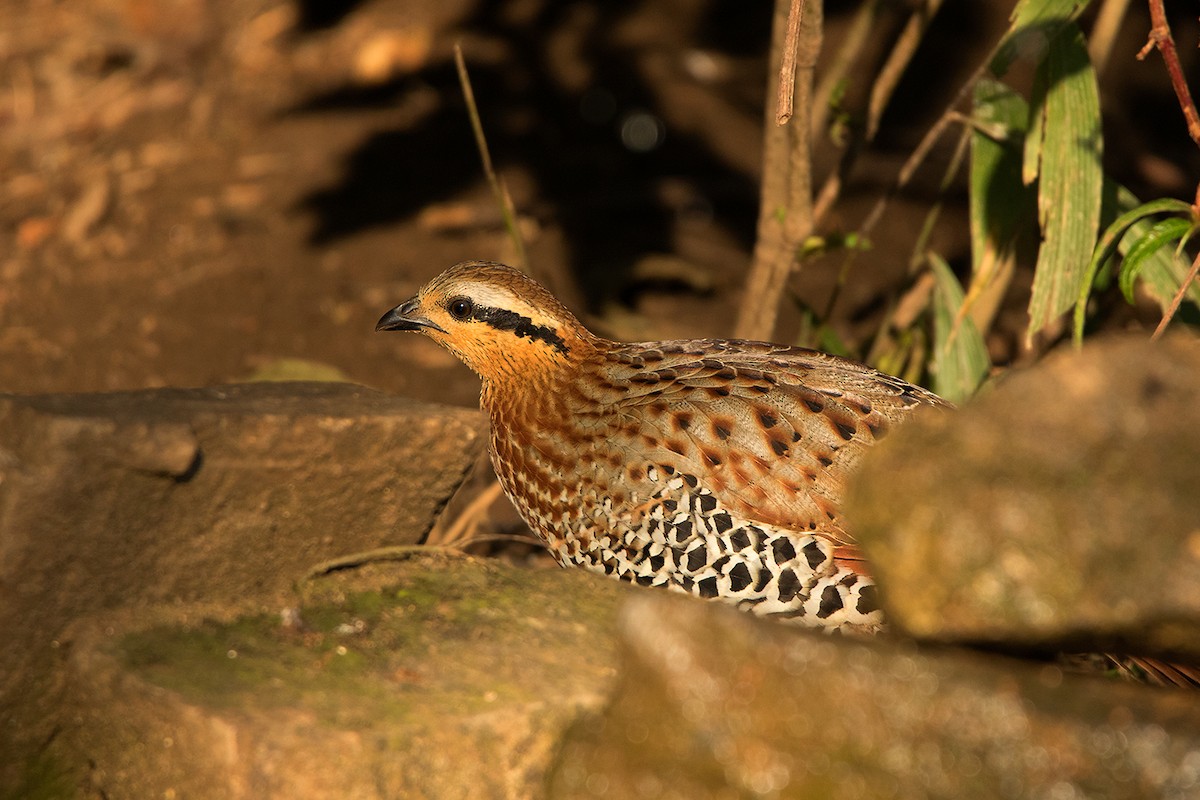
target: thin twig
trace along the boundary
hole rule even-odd
[[[436,544],[410,544],[386,546],[337,557],[317,564],[308,569],[299,581],[302,583],[336,572],[388,561],[402,561],[410,558],[433,554],[459,556],[467,557],[466,548],[475,544],[493,541],[513,542],[545,548],[545,543],[539,539],[519,534],[501,534],[480,534],[456,543],[440,545]]]
[[[776,124],[782,126],[791,119],[794,109],[794,94],[797,54],[799,42],[799,35],[804,12],[805,0],[791,0],[780,67],[776,117]]]
[[[919,381],[925,370],[925,354],[928,348],[924,328],[914,326],[915,319],[927,308],[936,285],[936,278],[930,270],[919,275],[908,290],[898,298],[890,297],[884,317],[885,322],[879,326],[866,353],[862,357],[863,361],[911,382]]]
[[[1188,133],[1196,144],[1200,146],[1200,117],[1185,78],[1168,22],[1162,0],[1148,0],[1152,26],[1147,43],[1137,55],[1138,60],[1143,60],[1153,48],[1157,47],[1162,57],[1187,125]],[[1152,341],[1160,338],[1178,310],[1189,288],[1200,272],[1200,255],[1198,255],[1167,310],[1152,336]],[[1198,187],[1192,209],[1193,218],[1200,217],[1200,184]]]
[[[495,172],[463,55],[461,41],[454,44],[455,61],[461,87],[484,170],[496,202],[500,208],[506,229],[513,243],[519,268],[529,274],[530,268],[523,240],[518,225],[515,210],[506,186],[501,178]]]
[[[1189,288],[1200,272],[1200,254],[1198,254],[1185,278],[1167,310],[1152,336],[1152,341],[1160,338],[1179,308]]]
[[[958,121],[963,123],[963,129],[938,190],[938,198],[932,205],[926,215],[911,253],[907,270],[909,275],[915,274],[927,258],[926,247],[931,237],[938,219],[944,206],[944,200],[963,164],[967,153],[971,137],[970,119],[957,112],[951,112],[948,117],[949,121]],[[856,262],[857,250],[850,250],[844,258],[837,278],[822,317],[827,320],[831,318],[842,291],[848,282],[850,271]],[[886,315],[880,329],[888,327],[888,319]]]
[[[1152,27],[1147,44],[1138,54],[1138,59],[1143,60],[1151,49],[1156,47],[1161,53],[1177,98],[1186,121],[1189,134],[1195,143],[1200,146],[1200,115],[1192,98],[1186,81],[1167,19],[1162,0],[1149,0],[1149,7],[1152,23]]]
[[[481,534],[472,536],[454,545],[447,545],[447,547],[456,547],[464,550],[472,545],[489,542],[501,542],[525,544],[543,549],[547,547],[546,542],[534,536],[511,533],[496,533],[494,534]]]
[[[973,89],[989,67],[995,53],[990,53],[971,75],[952,99],[943,113],[926,134],[902,167],[894,182],[879,199],[860,227],[859,232],[864,235],[868,234],[879,221],[891,200],[900,190],[904,188],[928,155],[950,123],[962,118],[957,108]]]
[[[814,203],[813,215],[814,223],[814,228],[821,223],[840,195],[843,184],[843,173],[848,171],[850,159],[844,156],[839,162],[839,167],[829,174],[824,182]],[[842,164],[846,165],[847,169],[842,169]]]
[[[452,545],[460,543],[462,540],[470,538],[470,534],[479,527],[479,519],[485,514],[487,509],[499,496],[501,492],[501,486],[497,480],[493,479],[462,511],[446,529],[435,538],[431,537],[431,544]]]
[[[903,74],[932,19],[944,0],[926,0],[925,5],[914,12],[893,47],[874,82],[869,101],[865,134],[852,141],[840,156],[838,166],[827,177],[818,193],[813,212],[814,226],[819,225],[840,194],[845,178],[850,172],[863,146],[873,140],[877,132],[882,116],[896,89]],[[861,19],[866,11],[873,10],[876,4],[872,3],[859,12]],[[853,25],[858,26],[859,19]]]
[[[892,330],[903,330],[928,303],[935,282],[931,271],[927,270],[919,275],[914,284],[899,301],[892,297],[869,351],[871,358],[876,358],[887,333]],[[938,198],[927,213],[910,257],[907,273],[915,275],[928,256],[927,245],[944,205],[944,199],[965,160],[972,133],[970,126],[965,126],[940,184]],[[847,257],[826,312],[826,318],[832,315],[834,303],[848,277],[849,270],[854,260]],[[949,341],[956,336],[967,306],[965,301],[959,310]],[[897,317],[903,308],[903,319]]]
[[[818,225],[839,196],[842,184],[860,150],[875,137],[884,112],[918,46],[943,0],[925,0],[925,4],[913,12],[872,86],[866,121],[866,133],[857,145],[846,149],[836,169],[829,175],[817,196],[812,215]],[[843,259],[833,291],[829,295],[823,320],[830,318],[850,275],[850,269],[856,259],[856,253],[851,252]],[[928,230],[922,239],[928,239]]]
[[[338,571],[356,568],[373,563],[405,560],[412,557],[435,553],[463,555],[459,548],[418,544],[405,544],[401,545],[386,546],[340,556],[314,565],[301,577],[300,582],[305,583],[319,577]]]
[[[944,0],[927,0],[922,6],[913,12],[884,65],[873,83],[868,108],[866,139],[870,141],[874,139],[883,114],[891,98],[925,33]]]
[[[944,206],[945,199],[964,162],[974,132],[969,124],[964,124],[952,156],[940,183],[937,198],[927,213],[909,259],[908,270],[910,274],[915,273],[926,260],[928,255],[926,251],[934,228]],[[967,123],[970,121],[956,114],[957,118]]]
[[[823,68],[821,78],[813,94],[810,126],[814,139],[825,136],[830,113],[833,109],[835,93],[847,82],[849,73],[858,64],[871,33],[877,26],[881,0],[870,0],[860,6],[842,38],[838,50]],[[814,217],[819,220],[820,216],[814,213]]]

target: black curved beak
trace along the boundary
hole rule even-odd
[[[375,327],[375,331],[419,331],[424,328],[430,328],[443,332],[445,331],[428,319],[417,314],[419,299],[415,297],[390,310],[382,316]]]

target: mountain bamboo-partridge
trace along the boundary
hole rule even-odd
[[[491,418],[491,458],[504,491],[560,564],[572,564],[644,585],[663,586],[827,629],[873,631],[881,625],[874,584],[838,514],[846,480],[869,446],[920,407],[948,405],[931,392],[856,362],[812,350],[751,341],[709,339],[622,344],[593,335],[543,287],[515,269],[497,263],[466,262],[450,268],[382,317],[376,330],[419,331],[450,351],[482,378],[481,405]]]

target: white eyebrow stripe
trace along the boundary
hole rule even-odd
[[[532,324],[542,327],[556,328],[560,322],[506,288],[484,283],[471,283],[464,285],[461,292],[451,293],[451,298],[461,295],[469,298],[477,306],[483,306],[501,311],[509,311],[530,320]]]

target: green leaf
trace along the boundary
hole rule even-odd
[[[934,348],[932,368],[934,391],[953,402],[960,402],[970,397],[980,385],[990,369],[990,362],[984,341],[970,317],[964,313],[962,288],[949,266],[939,255],[930,252],[929,261],[936,282],[932,305],[934,326]]]
[[[1141,270],[1142,287],[1154,298],[1164,312],[1168,309],[1180,287],[1188,277],[1192,263],[1176,250],[1164,248],[1154,253],[1145,263]],[[1200,315],[1200,282],[1193,282],[1188,285],[1184,309],[1181,309],[1179,316],[1185,318],[1187,307],[1191,307],[1193,318]],[[1140,235],[1149,224],[1143,220],[1130,227],[1127,239]],[[1124,240],[1120,249],[1124,250],[1126,242]]]
[[[1020,144],[1028,118],[1028,107],[1021,96],[1004,84],[984,78],[975,85],[973,118],[976,124],[971,143],[969,203],[972,249],[973,274],[978,274],[987,262],[998,260],[1010,253],[1021,224],[1031,209],[1032,193],[1022,185]],[[1004,130],[1005,139],[997,139],[993,131]]]
[[[966,296],[969,312],[982,334],[989,328],[1011,283],[1015,268],[1018,242],[1036,226],[1035,201],[1036,193],[1022,182],[1022,143],[1029,118],[1028,108],[1023,98],[1005,84],[985,78],[977,82],[974,88],[969,175],[969,213],[971,240],[972,270]]]
[[[1164,198],[1139,205],[1126,211],[1106,228],[1095,248],[1092,260],[1089,265],[1089,275],[1093,279],[1100,266],[1111,257],[1120,245],[1124,244],[1126,249],[1131,243],[1124,238],[1127,232],[1132,232],[1136,223],[1148,217],[1162,213],[1173,213],[1190,215],[1192,209],[1186,202],[1173,198]],[[1081,299],[1086,299],[1091,280],[1084,282],[1080,295]],[[1132,201],[1137,200],[1121,186],[1118,192],[1125,192]],[[1136,233],[1135,238],[1140,238],[1145,232],[1144,226]],[[1123,198],[1118,195],[1118,203]]]
[[[1079,16],[1089,3],[1089,0],[1019,0],[1012,13],[1010,29],[998,47],[989,65],[990,70],[995,77],[1002,77],[1016,59],[1023,55],[1030,55],[1034,61],[1040,59],[1048,43],[1060,33],[1067,23]]]
[[[1134,301],[1133,286],[1147,260],[1169,242],[1184,240],[1191,232],[1193,227],[1191,220],[1179,217],[1169,217],[1155,223],[1133,243],[1124,256],[1119,277],[1119,283],[1122,293],[1131,305]]]
[[[1145,218],[1162,213],[1191,214],[1191,206],[1185,202],[1174,198],[1165,198],[1138,205],[1138,199],[1124,187],[1106,180],[1103,193],[1114,195],[1117,207],[1124,212],[1106,228],[1095,248],[1079,287],[1074,314],[1074,339],[1077,345],[1081,343],[1086,319],[1087,300],[1100,268],[1119,250],[1124,254],[1149,231],[1150,225]],[[1147,283],[1147,287],[1165,310],[1186,274],[1188,265],[1176,257],[1161,253],[1157,249],[1143,259],[1144,263],[1139,267]],[[1200,288],[1196,297],[1200,300]]]
[[[818,327],[816,332],[817,336],[817,349],[837,355],[845,357],[851,357],[852,353],[846,344],[832,327],[823,324]]]
[[[1072,22],[1065,31],[1053,39],[1038,69],[1037,83],[1044,87],[1044,103],[1032,109],[1033,119],[1042,118],[1043,138],[1039,162],[1038,207],[1043,240],[1038,257],[1029,308],[1030,320],[1027,339],[1076,303],[1094,247],[1100,214],[1103,182],[1099,100],[1095,73],[1089,60],[1083,35]]]
[[[1035,75],[1035,79],[1031,89],[1030,111],[1023,151],[1022,174],[1022,183],[1029,186],[1035,182],[1040,171],[1042,152],[1045,136],[1045,115],[1047,87],[1043,72],[1040,68]]]

